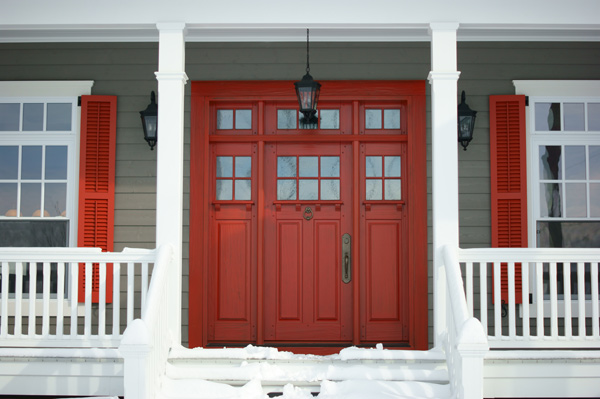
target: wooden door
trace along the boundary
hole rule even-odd
[[[306,144],[271,144],[266,147],[265,184],[266,211],[265,224],[265,340],[305,343],[342,342],[352,342],[352,262],[351,255],[352,213],[352,157],[351,146],[347,144]]]

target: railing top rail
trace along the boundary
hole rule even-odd
[[[105,262],[109,263],[118,262],[153,262],[156,257],[156,249],[132,249],[126,248],[121,252],[104,252],[99,248],[41,247],[2,247],[0,250],[0,262],[4,261],[9,262]]]
[[[600,261],[600,248],[473,248],[471,249],[459,249],[458,254],[459,261],[464,262],[479,262],[483,261],[488,262],[595,262]]]
[[[450,301],[454,314],[456,322],[456,327],[459,328],[470,318],[468,311],[466,300],[464,294],[462,277],[458,263],[457,253],[450,246],[444,246],[443,251],[444,260],[446,275],[446,279]]]

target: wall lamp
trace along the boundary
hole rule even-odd
[[[295,89],[299,104],[300,110],[304,117],[304,123],[311,124],[315,124],[319,121],[316,116],[318,99],[320,92],[321,84],[313,80],[313,79],[309,72],[310,71],[309,60],[309,29],[307,29],[307,56],[306,73],[301,80],[295,83]]]
[[[471,110],[469,106],[465,102],[465,91],[462,91],[461,98],[461,102],[458,106],[458,142],[460,142],[466,152],[467,147],[472,139],[473,137],[474,128],[477,111]]]
[[[140,112],[143,128],[144,138],[150,146],[152,151],[157,142],[157,115],[158,107],[155,98],[155,93],[153,90],[151,93],[151,101],[145,110],[141,111]]]

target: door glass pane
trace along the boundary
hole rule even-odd
[[[600,146],[589,146],[589,159],[590,167],[589,172],[590,176],[589,178],[593,180],[600,180]]]
[[[337,179],[326,179],[321,181],[321,200],[340,200],[340,181]]]
[[[378,179],[367,179],[366,182],[366,200],[382,200],[382,180]]]
[[[23,131],[43,131],[43,103],[23,103]]]
[[[18,146],[0,146],[0,179],[18,179]]]
[[[296,177],[296,157],[278,157],[277,168],[277,177]]]
[[[47,106],[47,116],[46,131],[71,131],[72,104],[68,103],[48,103]]]
[[[233,198],[232,184],[232,180],[226,180],[218,179],[216,182],[216,199],[219,200],[232,200]]]
[[[562,194],[560,185],[556,183],[540,183],[540,217],[562,217],[561,206],[561,198]]]
[[[251,157],[236,157],[235,160],[236,167],[235,168],[235,176],[238,178],[243,178],[245,177],[250,178],[251,176]]]
[[[289,110],[279,109],[277,112],[277,125],[278,129],[296,129],[297,114],[297,110]]]
[[[251,181],[249,180],[236,180],[235,183],[235,199],[238,200],[251,200]]]
[[[20,103],[0,103],[0,131],[19,131]]]
[[[24,217],[28,217],[32,216],[39,217],[41,214],[40,208],[41,206],[41,183],[22,183],[21,186],[21,212]]]
[[[67,179],[67,146],[46,146],[45,171],[45,179]]]
[[[388,179],[386,180],[385,181],[385,199],[388,200],[401,200],[401,181],[398,179]]]
[[[326,109],[320,111],[320,129],[339,129],[339,110]]]
[[[400,110],[398,109],[387,109],[385,110],[384,111],[384,128],[387,129],[400,129]]]
[[[233,157],[227,156],[223,157],[219,156],[221,157],[217,157],[217,161],[216,176],[219,177],[233,177]]]
[[[600,217],[600,183],[590,183],[590,217]]]
[[[560,103],[535,103],[535,131],[561,131]]]
[[[587,208],[586,183],[567,183],[565,188],[566,192],[565,194],[566,204],[566,217],[570,218],[581,217],[587,217]]]
[[[340,158],[336,156],[322,156],[321,159],[321,177],[340,177]]]
[[[236,110],[235,119],[235,129],[251,129],[252,127],[252,111],[250,110]]]
[[[586,178],[586,165],[585,146],[565,146],[565,180],[582,180]]]
[[[41,179],[42,175],[42,146],[23,146],[22,149],[21,177],[23,179]]]
[[[221,110],[217,110],[217,129],[222,130],[229,130],[233,129],[233,110],[227,110],[219,109]]]
[[[17,216],[17,183],[0,183],[0,216],[6,216],[13,217]]]
[[[312,179],[304,179],[299,181],[299,200],[314,200],[318,199],[318,180]]]
[[[366,165],[366,177],[382,177],[382,156],[367,156],[365,161]]]
[[[561,146],[539,146],[540,162],[540,178],[543,180],[557,180],[562,178],[561,164],[560,160],[561,154]]]
[[[366,129],[382,129],[382,116],[381,109],[366,109],[365,112],[365,125]]]
[[[299,177],[318,177],[319,165],[319,158],[310,156],[310,157],[301,156],[299,159]]]
[[[401,177],[401,156],[385,156],[385,177]]]
[[[563,103],[564,117],[564,131],[585,131],[585,126],[584,103]]]
[[[588,103],[588,131],[600,131],[600,103]]]
[[[47,213],[48,211],[48,216],[53,217],[59,216],[66,217],[66,190],[67,186],[66,183],[45,183],[44,204],[44,208]]]
[[[296,200],[296,180],[287,180],[289,179],[283,180],[281,179],[277,181],[277,200]]]

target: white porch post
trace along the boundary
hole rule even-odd
[[[432,23],[430,27],[431,41],[431,71],[428,78],[431,85],[432,117],[432,192],[433,228],[434,314],[434,343],[436,347],[441,347],[441,337],[446,330],[446,307],[444,302],[446,297],[446,286],[444,276],[442,249],[445,244],[456,248],[459,242],[458,215],[458,155],[457,132],[457,82],[459,75],[457,68],[457,43],[456,39],[458,23]]]
[[[157,200],[156,243],[157,247],[169,243],[173,245],[175,262],[171,274],[177,278],[170,278],[169,297],[169,324],[175,343],[181,343],[182,267],[182,230],[183,196],[184,93],[187,76],[185,72],[185,23],[158,23],[157,27],[159,31],[159,69],[156,75],[158,82],[158,131],[157,154]]]

